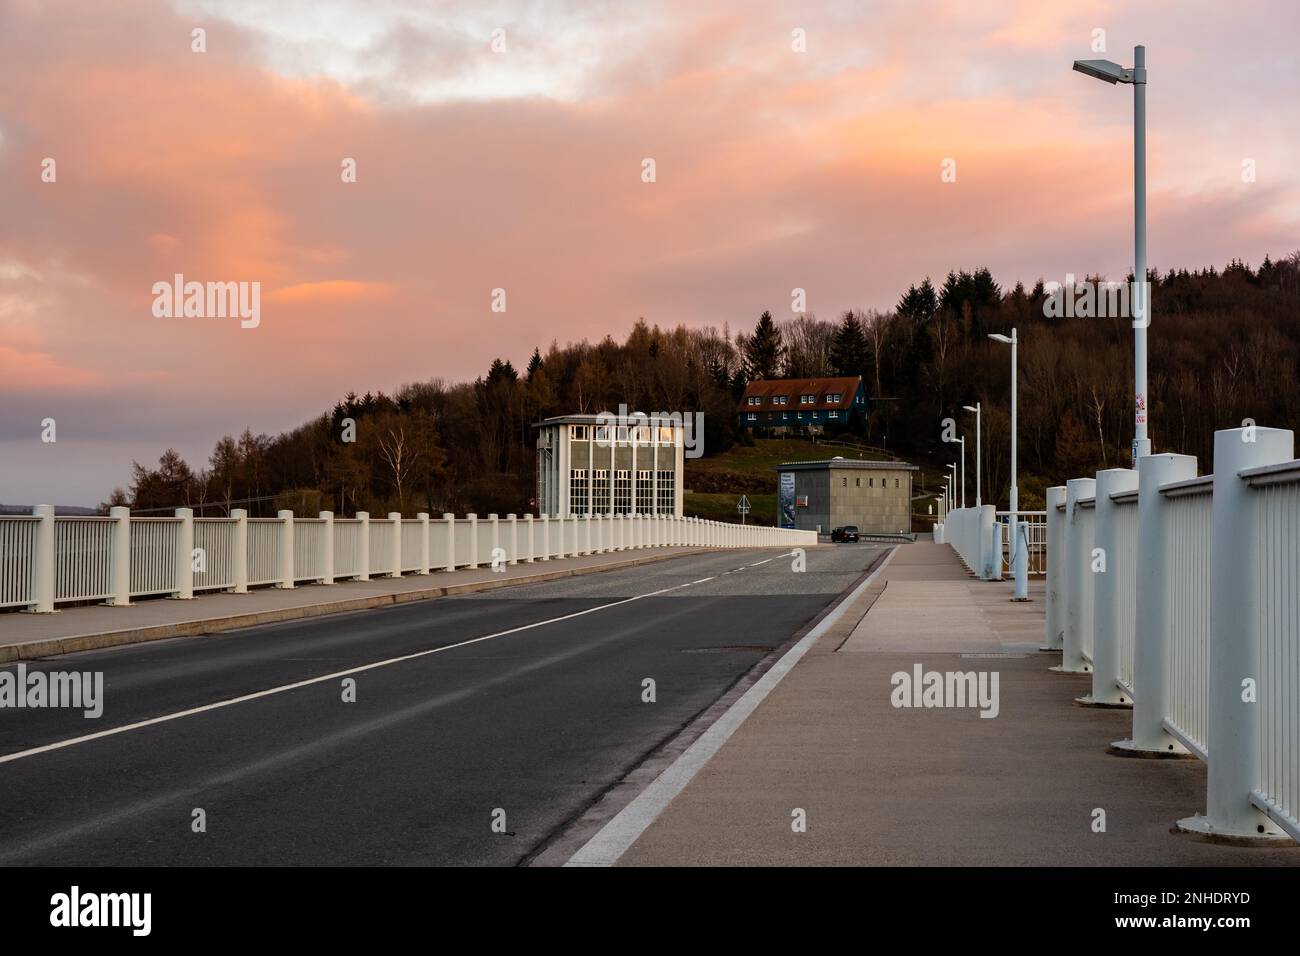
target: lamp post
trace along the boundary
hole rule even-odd
[[[955,510],[956,506],[957,476],[957,467],[956,463],[950,463],[947,467],[951,472],[951,476],[949,485],[950,491],[950,500],[952,503],[952,508],[949,510]]]
[[[965,440],[964,436],[958,439],[961,445],[960,483],[961,508],[965,508],[966,504],[965,491]]]
[[[975,504],[977,508],[982,506],[980,473],[981,467],[981,403],[977,402],[974,406],[963,406],[964,410],[973,412],[976,416],[977,432],[975,474],[976,485]]]
[[[1011,375],[1010,408],[1011,435],[1010,448],[1010,477],[1009,510],[1013,523],[1018,520],[1017,452],[1017,349],[1018,341],[1016,328],[1012,328],[1010,337],[997,333],[989,333],[989,338],[1011,346]]]
[[[1134,466],[1141,457],[1150,454],[1151,446],[1147,430],[1148,407],[1147,384],[1147,344],[1146,331],[1150,322],[1146,240],[1146,172],[1145,127],[1147,72],[1145,62],[1145,46],[1139,45],[1134,48],[1134,66],[1129,70],[1109,60],[1075,60],[1073,70],[1111,84],[1124,83],[1134,85],[1134,224],[1135,250],[1133,304],[1134,352],[1134,398],[1135,430],[1132,449]]]

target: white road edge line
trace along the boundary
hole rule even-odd
[[[714,580],[715,575],[545,620],[535,622],[452,644],[375,662],[335,672],[144,720],[0,756],[0,764],[6,763],[143,728],[215,710],[390,665],[416,659],[567,620]]]
[[[881,564],[812,630],[784,655],[682,754],[571,857],[564,866],[611,866],[633,845],[674,799],[817,641],[846,611],[853,602],[875,579],[890,562],[898,549],[894,546]]]

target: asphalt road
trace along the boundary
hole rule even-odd
[[[646,756],[707,707],[773,648],[783,643],[861,575],[880,549],[852,545],[808,551],[806,574],[791,573],[791,557],[747,551],[692,556],[615,572],[208,636],[76,654],[29,664],[29,668],[104,672],[104,715],[95,721],[69,710],[0,710],[0,865],[515,864],[531,855]],[[656,681],[656,702],[642,702],[644,678]],[[344,702],[344,679],[355,681],[355,702]],[[197,809],[205,816],[206,833],[192,829]]]

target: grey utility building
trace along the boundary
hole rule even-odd
[[[835,527],[855,524],[862,533],[891,534],[911,532],[912,475],[919,470],[918,466],[901,461],[871,461],[836,457],[829,460],[784,463],[777,466],[780,521],[782,526],[828,533]]]

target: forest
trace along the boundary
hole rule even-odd
[[[1021,508],[1042,507],[1044,487],[1103,468],[1128,465],[1132,426],[1132,328],[1126,318],[1051,317],[1045,283],[1002,289],[987,268],[950,272],[937,286],[928,278],[907,288],[892,310],[853,310],[828,320],[806,313],[775,320],[770,312],[732,325],[688,327],[635,322],[625,338],[537,347],[523,369],[500,357],[473,382],[410,382],[393,393],[348,394],[321,415],[286,433],[223,435],[206,462],[192,465],[168,448],[155,465],[134,464],[129,489],[115,489],[108,502],[147,512],[187,506],[212,516],[243,506],[253,515],[268,515],[283,507],[299,513],[502,513],[530,511],[536,458],[531,424],[547,416],[618,408],[704,414],[706,456],[750,439],[735,427],[735,405],[747,382],[756,378],[862,375],[869,399],[867,419],[853,426],[861,439],[935,470],[956,459],[955,447],[940,442],[942,419],[955,418],[973,456],[974,419],[961,406],[981,402],[985,500],[1005,503],[1009,484],[1010,350],[987,335],[1017,329],[1019,344],[1018,428]],[[1253,267],[1236,259],[1220,269],[1152,271],[1149,352],[1150,433],[1155,450],[1197,455],[1204,473],[1211,472],[1212,431],[1252,419],[1259,425],[1300,429],[1300,252]]]

